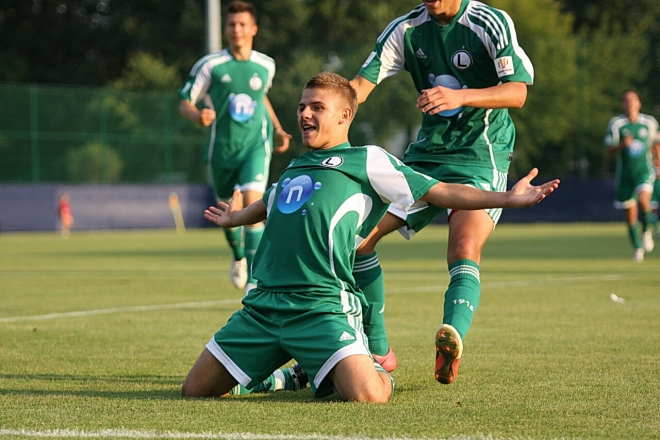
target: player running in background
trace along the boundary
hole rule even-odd
[[[443,183],[415,171],[377,146],[351,147],[348,141],[348,132],[358,106],[356,93],[347,80],[333,73],[322,73],[311,79],[304,88],[297,112],[303,145],[312,149],[290,164],[262,199],[241,210],[237,193],[229,206],[220,202],[220,209],[211,207],[205,213],[206,218],[225,228],[269,219],[255,257],[254,270],[258,286],[243,298],[243,306],[211,339],[185,379],[182,389],[183,396],[198,397],[223,396],[239,383],[248,388],[263,381],[274,368],[295,358],[307,374],[315,396],[321,397],[336,391],[343,400],[387,402],[395,389],[391,376],[371,356],[362,326],[362,310],[365,300],[352,274],[356,248],[378,223],[391,203],[404,211],[418,199],[436,205],[467,209],[528,206],[537,203],[558,186],[557,180],[538,186],[530,186],[530,180],[537,174],[535,169],[507,192],[487,192],[467,186]]]
[[[418,171],[445,182],[459,183],[493,191],[506,191],[508,168],[513,156],[515,129],[507,108],[521,108],[526,101],[528,84],[533,83],[533,67],[528,57],[519,45],[513,23],[508,14],[477,1],[463,0],[427,0],[407,14],[391,22],[377,39],[375,48],[351,83],[357,91],[359,103],[363,103],[381,81],[404,70],[409,72],[419,95],[416,107],[422,111],[422,125],[415,142],[409,145],[403,156],[403,162]],[[436,333],[436,354],[435,379],[446,384],[455,381],[463,349],[462,341],[470,328],[480,297],[480,270],[481,250],[500,217],[501,208],[475,211],[451,210],[431,206],[421,201],[406,211],[394,206],[358,251],[355,276],[369,303],[364,318],[371,349],[387,370],[396,368],[396,359],[388,343],[382,312],[384,308],[383,274],[375,251],[376,243],[385,235],[397,229],[408,239],[445,211],[449,213],[449,233],[447,258],[450,280],[445,296],[443,323]]]
[[[660,206],[660,138],[652,146],[652,154],[655,171],[655,180],[652,198],[651,199],[651,207],[652,211],[651,218],[651,226],[652,226],[655,239],[660,239],[660,230],[658,226],[658,213]]]
[[[273,144],[273,132],[275,140],[275,151],[280,153],[287,150],[291,136],[283,130],[267,96],[275,73],[275,63],[273,59],[252,49],[253,40],[258,31],[255,8],[250,2],[235,1],[228,4],[224,31],[230,46],[219,52],[205,56],[194,65],[186,82],[177,93],[181,99],[179,109],[182,116],[204,126],[210,126],[209,138],[205,148],[204,158],[208,171],[208,176],[218,200],[228,200],[236,187],[241,189],[246,206],[261,198],[267,184]],[[254,284],[254,279],[249,271],[255,251],[263,231],[263,223],[225,229],[226,237],[232,251],[232,262],[230,274],[233,284],[247,292]],[[204,108],[198,110],[197,103],[203,103]]]
[[[629,237],[634,249],[633,256],[634,261],[643,262],[645,252],[651,252],[654,247],[654,243],[651,231],[649,227],[654,222],[651,207],[651,200],[656,173],[653,167],[651,150],[658,141],[658,121],[650,115],[640,113],[642,105],[636,90],[628,89],[621,95],[621,103],[623,114],[613,117],[609,122],[604,142],[609,152],[617,156],[616,173],[616,184],[615,207],[625,211],[625,219],[628,227]],[[641,211],[641,232],[639,222],[640,214],[638,207]],[[657,218],[654,226],[657,228]]]

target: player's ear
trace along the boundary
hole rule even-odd
[[[341,114],[340,123],[350,123],[352,119],[353,113],[353,111],[348,107],[346,107],[341,110]]]

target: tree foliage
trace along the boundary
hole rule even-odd
[[[602,161],[601,137],[608,119],[618,111],[618,94],[629,85],[639,88],[648,113],[655,107],[653,97],[660,95],[660,82],[652,80],[660,74],[660,2],[651,0],[485,0],[488,4],[508,11],[517,27],[518,39],[535,66],[535,80],[523,109],[510,111],[519,131],[512,174],[518,174],[537,164],[543,173],[555,175],[598,175],[608,171]],[[0,4],[0,81],[50,83],[105,86],[123,90],[176,91],[197,59],[205,53],[204,13],[206,0],[6,0]],[[419,0],[376,2],[365,0],[254,0],[259,16],[259,29],[254,48],[275,58],[278,71],[269,96],[286,130],[296,133],[295,111],[303,83],[320,70],[332,70],[352,79],[372,49],[376,38],[389,22],[419,4]],[[402,73],[383,82],[360,109],[350,135],[355,144],[374,143],[398,149],[413,137],[422,118],[414,105],[416,93],[408,76]],[[132,130],[145,130],[139,115],[130,112],[131,103],[117,99],[112,110]],[[290,153],[274,157],[276,167],[286,163],[303,149],[295,135]]]

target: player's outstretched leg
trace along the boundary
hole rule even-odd
[[[436,333],[435,338],[436,355],[435,372],[435,379],[441,383],[445,384],[449,384],[453,383],[457,376],[463,349],[462,338],[456,329],[452,326],[448,324],[442,324]]]
[[[232,252],[232,260],[229,271],[230,279],[233,285],[238,289],[243,289],[247,281],[247,263],[243,238],[243,227],[224,229],[225,236]]]

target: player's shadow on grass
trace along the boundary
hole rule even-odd
[[[288,391],[282,391],[267,393],[260,393],[216,399],[210,398],[181,398],[181,387],[184,376],[154,375],[100,376],[76,374],[0,374],[0,381],[6,381],[5,386],[0,387],[0,395],[37,397],[66,396],[86,398],[91,397],[95,398],[137,400],[216,400],[221,401],[242,400],[248,402],[288,402],[333,401],[338,400],[336,395],[323,399],[315,399],[309,388],[298,392]],[[13,381],[20,381],[20,386],[10,387]],[[135,385],[137,389],[131,389],[131,384]],[[44,382],[49,384],[46,388]]]

